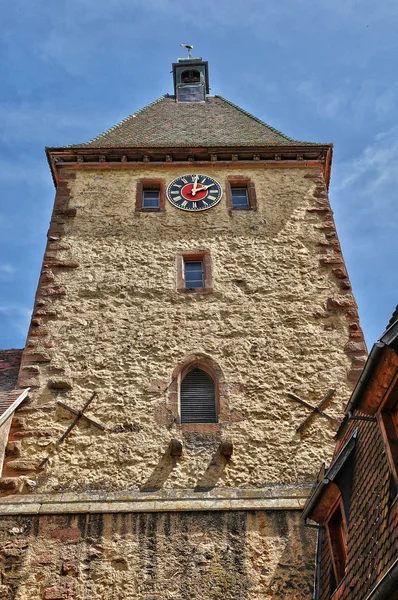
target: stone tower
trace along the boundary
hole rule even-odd
[[[17,409],[10,433],[1,483],[2,545],[4,560],[1,591],[6,598],[115,600],[310,599],[316,535],[301,525],[300,514],[321,460],[331,459],[338,418],[361,369],[366,352],[355,303],[339,245],[327,194],[333,146],[293,140],[220,96],[208,96],[208,64],[200,59],[181,59],[173,65],[174,95],[165,95],[91,141],[74,146],[46,149],[57,193],[31,323],[19,373],[18,388],[30,388],[28,397]],[[318,413],[311,409],[325,398]]]

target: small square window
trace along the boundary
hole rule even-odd
[[[137,182],[136,199],[136,203],[135,208],[136,212],[164,212],[165,208],[165,181],[161,179],[142,178]]]
[[[177,291],[180,293],[213,293],[212,273],[210,251],[208,250],[186,250],[176,255],[177,279]]]
[[[184,261],[185,289],[204,288],[204,270],[202,261]]]
[[[145,208],[159,208],[160,204],[160,190],[146,189],[143,190],[142,201],[142,207]]]
[[[236,208],[240,209],[245,209],[250,208],[248,193],[247,187],[231,187],[232,206],[235,210]]]
[[[256,195],[254,183],[250,178],[238,176],[228,176],[226,189],[227,207],[233,210],[256,210],[257,206]]]

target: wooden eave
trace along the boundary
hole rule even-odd
[[[355,407],[356,410],[372,416],[380,412],[386,405],[394,405],[398,400],[398,354],[386,345],[381,356],[364,391]]]
[[[322,494],[317,503],[307,517],[312,521],[320,525],[324,525],[328,521],[331,514],[341,498],[341,493],[339,488],[334,482],[330,481],[324,489]]]
[[[74,169],[130,169],[140,167],[145,163],[149,166],[170,166],[171,164],[184,166],[191,165],[203,166],[214,165],[228,165],[257,166],[261,164],[269,168],[296,168],[321,167],[327,187],[329,186],[333,148],[332,144],[311,145],[262,146],[200,147],[151,147],[147,148],[117,147],[104,148],[84,147],[74,147],[46,148],[46,153],[55,185],[57,187],[59,170],[63,168]]]

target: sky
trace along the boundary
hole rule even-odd
[[[396,233],[398,174],[398,82],[396,78],[398,59],[398,3],[394,0],[295,0],[204,0],[196,2],[177,0],[12,0],[0,0],[0,348],[24,347],[54,198],[54,188],[43,148],[85,142],[163,94],[172,92],[171,64],[187,53],[178,45],[182,42],[195,45],[194,55],[209,61],[211,94],[220,94],[295,139],[335,143],[330,197],[340,239],[369,348],[380,337],[398,301],[397,265],[398,237]]]

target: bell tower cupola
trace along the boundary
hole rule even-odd
[[[172,63],[173,70],[174,92],[177,102],[204,102],[209,91],[208,62],[203,61],[201,57],[197,58],[192,58],[192,52],[193,46],[185,44],[180,44],[188,50],[188,58],[179,58],[177,63]]]

